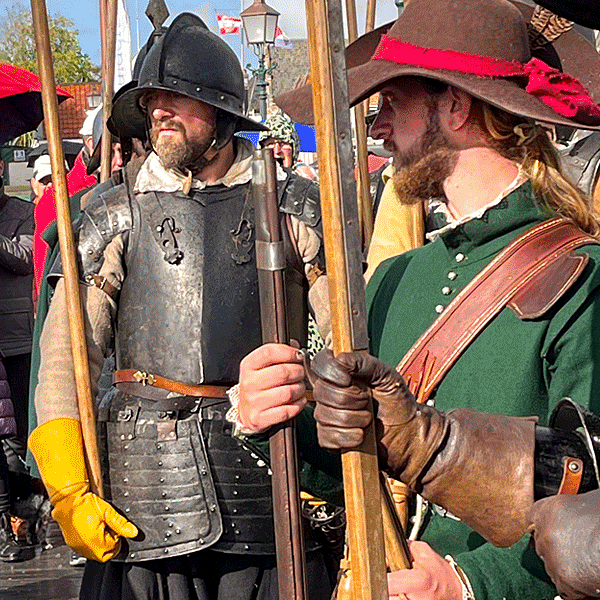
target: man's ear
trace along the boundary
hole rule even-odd
[[[461,129],[469,119],[472,103],[472,96],[464,91],[454,87],[449,86],[443,95],[438,105],[440,109],[440,117],[444,122],[449,131],[457,131]]]

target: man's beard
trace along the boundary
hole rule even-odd
[[[192,137],[188,138],[185,130],[180,123],[173,121],[163,121],[153,125],[151,129],[151,137],[152,145],[162,164],[167,169],[189,169],[194,173],[199,172],[211,162],[204,155],[213,143],[213,136]],[[175,129],[181,133],[181,138],[174,138],[170,136],[160,136],[160,130],[164,128]]]
[[[430,105],[429,110],[429,119],[426,131],[415,145],[403,154],[396,152],[394,156],[395,171],[393,177],[393,183],[400,203],[409,205],[444,196],[443,183],[453,172],[458,158],[458,150],[453,148],[441,129],[436,105]]]

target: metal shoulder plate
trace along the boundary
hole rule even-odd
[[[319,187],[315,182],[292,172],[288,172],[288,176],[284,182],[279,182],[279,200],[281,212],[292,215],[312,228],[322,237],[322,228]]]
[[[132,223],[131,207],[125,185],[118,185],[92,198],[73,223],[75,240],[78,250],[77,258],[79,275],[82,282],[89,285],[93,280],[93,275],[98,273],[103,263],[104,251],[106,247],[118,234],[131,229]],[[48,275],[48,279],[62,276],[63,271],[60,253]]]
[[[573,181],[590,196],[593,196],[600,169],[600,132],[593,132],[566,148],[559,152],[563,168]]]

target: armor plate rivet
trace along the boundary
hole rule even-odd
[[[159,443],[158,442],[156,446],[158,450],[162,449],[162,445]]]
[[[236,535],[240,535],[241,533],[239,530],[235,530],[235,533]]]
[[[568,466],[569,470],[573,473],[578,473],[580,470],[580,465],[578,462],[572,461],[570,461]]]
[[[163,466],[163,462],[162,461],[158,461],[158,466]]]
[[[167,541],[170,536],[171,538],[171,532],[166,532],[165,537],[165,541]]]
[[[238,474],[236,474],[235,477],[236,480],[239,480],[240,479],[240,475]]]
[[[165,479],[161,477],[159,480],[160,483],[164,483],[165,481]]]
[[[127,438],[130,440],[133,439],[133,435],[132,434],[128,434]]]
[[[128,462],[124,462],[123,465],[124,467],[128,467],[129,465],[129,463]]]
[[[127,491],[126,491],[122,494],[126,497],[130,496],[129,495],[129,492]]]
[[[181,531],[178,527],[176,530],[175,528],[175,533],[178,534],[182,533],[181,532]]]
[[[163,491],[162,493],[162,497],[165,498],[167,495],[167,493]]]
[[[128,478],[123,478],[123,483],[128,483]]]
[[[266,466],[266,463],[262,460],[258,460],[257,462],[257,466],[262,467]]]
[[[252,453],[250,454],[251,458],[256,459],[259,457],[254,453]]]
[[[233,490],[233,495],[235,496],[239,495],[238,494],[237,490]]]
[[[171,521],[170,523],[169,521],[168,526],[172,528],[174,525]]]
[[[205,469],[204,468],[201,472],[202,475],[205,476],[207,475],[207,470]]]
[[[210,507],[210,511],[213,512],[216,510],[216,506],[215,504],[211,504]]]
[[[130,512],[130,508],[125,508],[125,512],[128,513]]]
[[[235,514],[237,514],[238,510],[239,509],[235,508],[231,511]]]
[[[125,435],[123,433],[120,437],[121,440],[124,440],[125,439]]]
[[[134,553],[130,553],[130,558],[135,558],[136,554]]]
[[[199,542],[200,544],[204,544],[204,540],[201,538],[200,537]]]
[[[169,506],[165,506],[165,509],[163,510],[168,511],[170,510],[170,507]]]
[[[250,548],[248,544],[245,544],[244,547],[245,550],[249,550]]]
[[[169,549],[167,548],[166,547],[163,551],[165,554],[169,552]]]

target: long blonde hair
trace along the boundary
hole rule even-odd
[[[573,220],[581,229],[594,236],[600,237],[600,216],[596,211],[590,198],[563,174],[557,151],[553,145],[546,128],[522,117],[517,117],[477,99],[473,99],[472,113],[487,134],[492,147],[504,156],[519,163],[525,176],[531,181],[537,202],[547,207],[553,213]]]

